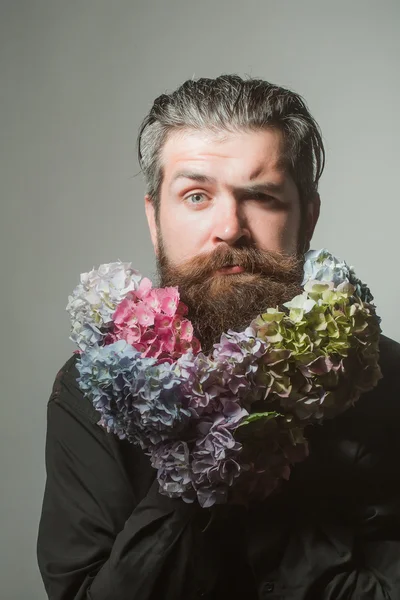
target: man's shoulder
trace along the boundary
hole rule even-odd
[[[79,386],[78,379],[80,375],[76,365],[79,358],[79,354],[73,354],[64,364],[59,370],[56,375],[49,400],[49,404],[56,403],[60,405],[66,410],[73,413],[78,413],[94,423],[99,422],[100,414],[95,409],[89,399],[83,393]]]
[[[400,418],[400,344],[394,340],[382,334],[379,341],[379,364],[381,369],[382,377],[374,388],[368,392],[364,393],[355,405],[354,409],[347,411],[347,415],[362,416],[373,420],[378,424],[384,422],[398,421]]]
[[[372,390],[371,395],[376,396],[382,400],[385,397],[396,411],[396,414],[400,416],[400,343],[382,334],[380,337],[379,350],[380,351],[379,362],[382,374],[382,378],[374,390]]]
[[[388,377],[399,383],[400,381],[400,343],[382,334],[381,333],[379,346],[380,354],[379,362],[382,370],[383,377]]]
[[[302,487],[304,479],[316,481],[319,486],[322,480],[332,495],[339,479],[351,491],[353,484],[359,486],[379,482],[390,485],[395,481],[397,486],[399,480],[394,477],[393,457],[397,456],[400,450],[399,432],[400,418],[400,344],[387,336],[381,335],[379,343],[380,354],[379,361],[382,373],[382,377],[373,389],[363,394],[352,407],[332,419],[327,419],[319,426],[311,425],[306,433],[310,443],[310,457],[295,467],[296,476],[292,479]]]
[[[113,433],[108,433],[104,427],[99,426],[100,414],[94,407],[90,399],[86,397],[80,388],[78,380],[80,374],[77,367],[79,355],[74,353],[59,370],[55,377],[51,394],[48,403],[52,413],[49,423],[52,430],[52,437],[62,438],[64,446],[67,440],[72,449],[71,454],[84,452],[85,454],[90,451],[93,460],[106,460],[106,455],[98,453],[101,448],[107,452],[107,456],[116,461],[120,473],[124,473],[132,488],[138,504],[147,493],[156,475],[156,471],[151,466],[148,457],[139,446],[131,443],[126,439],[120,439]]]

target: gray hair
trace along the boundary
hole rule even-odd
[[[138,134],[138,153],[139,163],[146,181],[146,191],[154,203],[157,217],[159,211],[160,189],[163,178],[163,170],[161,162],[161,152],[170,132],[184,129],[220,131],[230,131],[270,129],[277,129],[282,132],[284,141],[284,163],[291,173],[298,188],[303,214],[305,206],[315,196],[325,163],[325,153],[320,128],[310,113],[303,98],[294,92],[263,80],[251,78],[245,80],[236,75],[223,75],[213,79],[205,78],[187,80],[177,90],[170,94],[163,94],[155,100],[150,111],[143,121]]]

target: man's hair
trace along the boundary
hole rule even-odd
[[[138,152],[139,162],[146,181],[146,191],[154,203],[157,217],[159,211],[160,189],[163,178],[163,171],[161,161],[161,152],[169,133],[185,129],[200,130],[208,130],[213,132],[230,131],[255,131],[263,129],[277,129],[282,133],[284,142],[284,152],[283,159],[298,188],[303,215],[307,204],[315,195],[325,162],[325,153],[320,128],[310,113],[303,98],[294,92],[260,79],[249,78],[245,80],[237,75],[222,75],[214,79],[204,78],[185,81],[177,90],[170,94],[163,94],[156,99],[150,111],[143,121],[138,134]]]

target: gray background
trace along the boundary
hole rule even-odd
[[[79,274],[104,261],[127,260],[151,277],[155,270],[143,209],[143,183],[134,154],[138,125],[156,96],[190,78],[231,72],[261,77],[301,92],[322,127],[327,151],[327,167],[321,184],[322,214],[311,247],[326,247],[355,266],[360,276],[369,282],[383,319],[383,331],[400,341],[400,322],[398,318],[399,180],[400,4],[397,0],[356,1],[190,0],[0,0],[1,236],[2,401],[0,414],[1,524],[0,597],[5,600],[37,600],[46,598],[36,565],[35,546],[44,482],[45,408],[55,374],[75,348],[68,339],[67,296],[78,282]]]

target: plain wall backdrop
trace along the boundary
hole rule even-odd
[[[245,0],[0,0],[1,263],[1,384],[0,443],[1,488],[0,503],[1,526],[0,597],[4,600],[44,600],[45,594],[36,563],[36,538],[45,479],[44,452],[47,402],[55,374],[75,349],[68,337],[67,297],[79,280],[79,274],[103,262],[126,260],[150,277],[154,275],[154,260],[143,209],[144,187],[136,159],[136,135],[140,123],[156,96],[174,89],[186,79],[230,73],[260,77],[285,86],[302,94],[322,129],[327,153],[327,166],[320,185],[322,211],[311,248],[325,247],[347,261],[372,288],[385,335],[400,341],[398,256],[399,246],[399,190],[400,3],[396,0]]]

